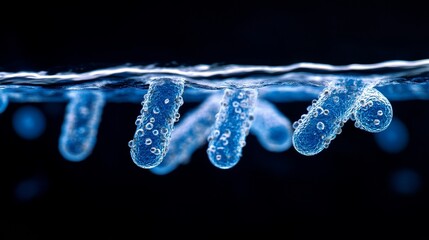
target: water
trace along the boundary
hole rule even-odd
[[[81,161],[88,157],[96,145],[99,124],[102,118],[103,107],[111,103],[142,103],[141,113],[135,112],[137,128],[134,135],[130,137],[130,157],[140,168],[153,169],[153,173],[164,174],[172,171],[177,166],[188,162],[190,157],[195,150],[207,144],[207,154],[214,167],[229,169],[239,163],[242,153],[246,151],[246,136],[253,133],[268,151],[279,152],[288,150],[292,143],[295,150],[303,155],[316,155],[330,146],[337,135],[342,134],[342,128],[348,120],[354,121],[357,128],[373,133],[383,132],[389,126],[395,111],[389,102],[408,100],[425,100],[429,98],[429,59],[414,61],[389,61],[372,64],[354,64],[341,66],[313,63],[300,63],[284,66],[205,65],[166,67],[153,65],[145,66],[126,65],[84,72],[0,72],[0,112],[6,111],[9,103],[46,102],[62,102],[68,104],[62,132],[59,138],[59,150],[64,158],[71,161]],[[184,129],[174,131],[181,125],[179,107],[188,104],[202,105],[209,101],[206,111],[187,115],[188,119],[198,119],[186,126],[198,128],[187,135]],[[302,109],[301,119],[291,119],[294,124],[291,130],[289,118],[276,108],[276,104],[299,101],[308,103],[308,109]],[[188,137],[197,138],[198,133],[202,134],[185,154],[177,159],[169,155],[170,141],[173,149],[170,154],[178,154],[178,147],[187,148],[175,141],[190,141]],[[276,136],[274,130],[262,127],[267,120],[261,118],[266,114],[273,115],[274,125],[283,134]],[[214,114],[213,118],[203,117],[209,113]],[[218,107],[212,102],[216,99]]]

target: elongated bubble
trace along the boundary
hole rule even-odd
[[[153,79],[150,83],[148,91],[144,96],[141,113],[137,118],[135,123],[137,127],[133,139],[129,142],[130,152],[132,159],[137,166],[147,169],[153,168],[161,163],[167,152],[172,132],[174,128],[174,123],[178,121],[180,117],[178,110],[183,104],[183,100],[182,96],[184,89],[184,80],[180,78],[175,78],[164,77]]]
[[[386,152],[391,154],[395,154],[400,152],[404,150],[407,146],[409,142],[410,138],[408,130],[406,126],[400,119],[394,117],[389,125],[384,131],[374,134],[375,140],[379,147]]]
[[[96,91],[85,91],[73,91],[68,94],[70,101],[67,105],[65,119],[62,126],[59,142],[59,150],[64,158],[70,161],[76,162],[84,160],[91,154],[96,143],[98,130],[101,119],[102,112],[105,104],[105,100],[102,92]]]
[[[309,156],[317,154],[329,146],[330,142],[336,137],[336,135],[341,133],[341,128],[351,115],[360,96],[369,86],[359,79],[339,79],[330,83],[322,92],[317,100],[313,100],[312,104],[308,109],[308,113],[302,115],[300,119],[293,124],[295,129],[293,135],[292,140],[294,148],[301,154]]]
[[[6,93],[4,91],[0,90],[0,114],[4,112],[5,111],[7,107],[9,102],[8,97]]]
[[[269,151],[276,152],[280,152],[285,151],[291,147],[292,143],[292,132],[293,134],[291,123],[289,119],[285,115],[279,111],[275,105],[263,99],[259,99],[256,105],[254,116],[254,120],[251,127],[250,132],[256,136],[262,146]]]
[[[226,89],[224,93],[219,111],[216,116],[215,124],[208,138],[209,142],[207,152],[209,158],[212,164],[217,167],[223,169],[231,168],[237,164],[242,155],[242,149],[246,143],[245,139],[248,134],[254,118],[253,114],[258,94],[257,89]]]
[[[215,121],[215,116],[219,109],[221,98],[218,94],[214,94],[208,98],[195,109],[189,112],[181,118],[180,122],[176,125],[172,134],[169,146],[169,150],[161,163],[155,167],[150,169],[154,173],[160,175],[164,175],[174,170],[180,164],[186,164],[190,159],[193,153],[199,148],[207,143],[207,138]]]
[[[363,92],[356,107],[353,113],[352,119],[354,119],[356,127],[369,132],[376,133],[383,131],[388,127],[392,120],[393,114],[393,110],[391,105],[387,98],[375,88],[371,88]]]

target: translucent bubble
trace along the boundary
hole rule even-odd
[[[149,122],[149,124],[148,122],[145,126],[145,129],[150,130],[153,128],[153,124]]]
[[[380,120],[379,119],[375,119],[374,121],[374,125],[378,126],[380,124]]]
[[[318,128],[316,129],[322,130],[326,127],[325,126],[323,122],[318,122],[316,126]]]

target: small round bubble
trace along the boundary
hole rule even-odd
[[[292,126],[295,130],[299,125],[298,121],[295,121]]]
[[[137,136],[143,136],[144,134],[143,128],[142,130],[141,128],[137,130],[136,133]]]
[[[168,133],[168,129],[163,127],[161,129],[161,134],[165,134],[164,135]]]
[[[151,130],[153,128],[153,124],[149,122],[149,123],[146,124],[145,127],[147,130]]]
[[[155,147],[151,147],[150,151],[151,153],[155,153],[156,152],[156,148]]]

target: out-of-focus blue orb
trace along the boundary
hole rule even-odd
[[[47,184],[45,179],[40,177],[30,177],[32,178],[25,179],[18,183],[15,189],[15,199],[21,202],[28,202],[33,200],[43,194],[46,189]]]
[[[397,153],[402,151],[407,146],[409,139],[409,135],[408,131],[406,127],[402,122],[402,121],[394,117],[391,122],[388,128],[381,132],[374,134],[376,142],[380,148],[386,152],[391,153]]]
[[[394,172],[392,173],[390,181],[392,190],[400,194],[409,195],[414,194],[420,190],[421,184],[421,176],[415,171],[411,169],[401,169]]]
[[[24,106],[15,111],[13,118],[13,125],[14,129],[19,136],[23,138],[28,140],[32,140],[37,138],[41,136],[45,130],[46,126],[46,119],[44,115],[38,108],[31,106]]]

